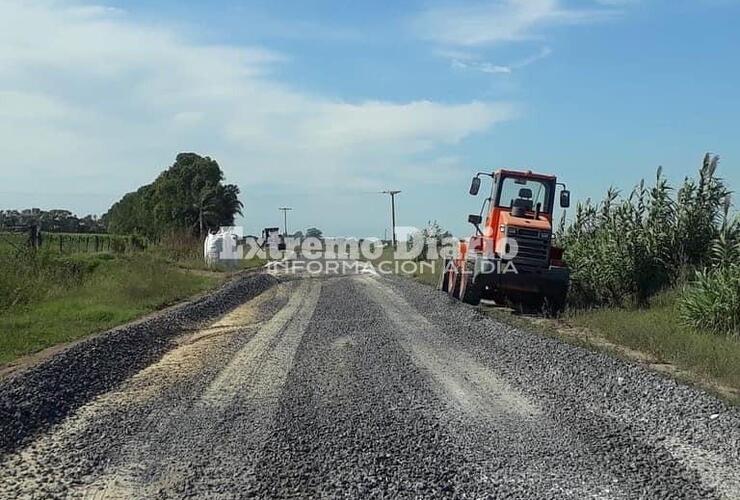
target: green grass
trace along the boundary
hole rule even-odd
[[[221,280],[213,277],[198,275],[184,271],[161,259],[143,253],[116,257],[106,254],[75,256],[71,268],[67,260],[47,262],[41,271],[34,273],[37,293],[27,296],[22,303],[4,303],[0,319],[0,366],[18,357],[61,343],[71,341],[124,323],[179,300],[211,288]],[[74,269],[73,279],[68,281],[68,275],[57,276],[59,269]],[[0,271],[8,272],[7,259],[0,263],[5,265]]]
[[[650,354],[661,362],[671,363],[679,368],[690,371],[702,378],[736,389],[740,389],[740,338],[701,332],[684,326],[679,319],[676,291],[657,295],[648,309],[622,309],[606,308],[580,312],[570,313],[566,319],[568,323],[594,331],[611,342]]]

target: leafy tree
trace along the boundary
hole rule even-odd
[[[321,230],[317,228],[313,227],[306,229],[306,237],[315,238],[322,238],[323,234]]]
[[[169,168],[161,173],[154,182],[124,196],[119,202],[115,203],[104,217],[110,231],[116,233],[139,233],[152,237],[156,237],[172,231],[187,231],[199,236],[208,230],[223,225],[232,225],[237,214],[241,215],[243,206],[238,197],[240,189],[235,185],[223,183],[223,173],[215,160],[192,153],[182,153],[177,155],[175,163]]]
[[[412,243],[417,239],[421,239],[422,251],[416,258],[417,261],[428,260],[430,259],[429,248],[429,243],[433,241],[438,253],[440,249],[442,249],[445,239],[451,237],[451,233],[445,229],[436,221],[428,221],[427,225],[422,229],[414,233],[410,237]]]

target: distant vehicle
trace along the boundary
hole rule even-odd
[[[492,299],[499,302],[505,299],[535,306],[545,306],[553,314],[559,312],[564,305],[569,283],[569,270],[562,258],[564,249],[554,246],[552,233],[554,200],[557,186],[561,185],[560,206],[566,208],[570,203],[570,193],[562,183],[558,183],[555,176],[534,173],[530,171],[499,170],[493,173],[478,173],[473,179],[470,189],[470,195],[478,195],[482,174],[493,178],[492,194],[484,202],[480,214],[469,215],[468,220],[476,228],[476,233],[467,240],[460,241],[455,257],[446,262],[438,287],[453,297],[475,306],[483,299]]]
[[[279,228],[275,227],[270,227],[263,230],[262,236],[264,241],[263,245],[271,249],[275,249],[279,251],[284,251],[286,248],[285,238],[281,233]]]

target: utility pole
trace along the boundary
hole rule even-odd
[[[389,194],[391,198],[392,225],[392,244],[395,249],[397,245],[396,231],[395,214],[395,195],[400,193],[400,190],[388,190],[381,192],[384,194]]]
[[[292,210],[292,208],[288,207],[280,207],[279,210],[284,212],[284,236],[286,237],[288,236],[287,227],[287,212]]]

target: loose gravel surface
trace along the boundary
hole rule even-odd
[[[76,343],[53,357],[29,369],[0,380],[0,452],[14,448],[38,430],[60,420],[94,396],[106,391],[156,360],[173,347],[173,338],[186,331],[213,320],[246,300],[256,296],[274,284],[276,278],[263,274],[245,274],[231,280],[212,293],[149,316],[143,319]]]
[[[740,412],[702,392],[645,370],[636,365],[504,325],[425,286],[407,280],[365,274],[280,280],[216,320],[168,336],[168,349],[100,387],[99,382],[76,380],[86,399],[18,445],[0,454],[0,497],[167,498],[320,497],[601,498],[740,498]],[[16,391],[10,401],[2,391],[0,397],[23,408]],[[75,389],[64,387],[60,398]],[[87,383],[99,389],[86,392]]]

